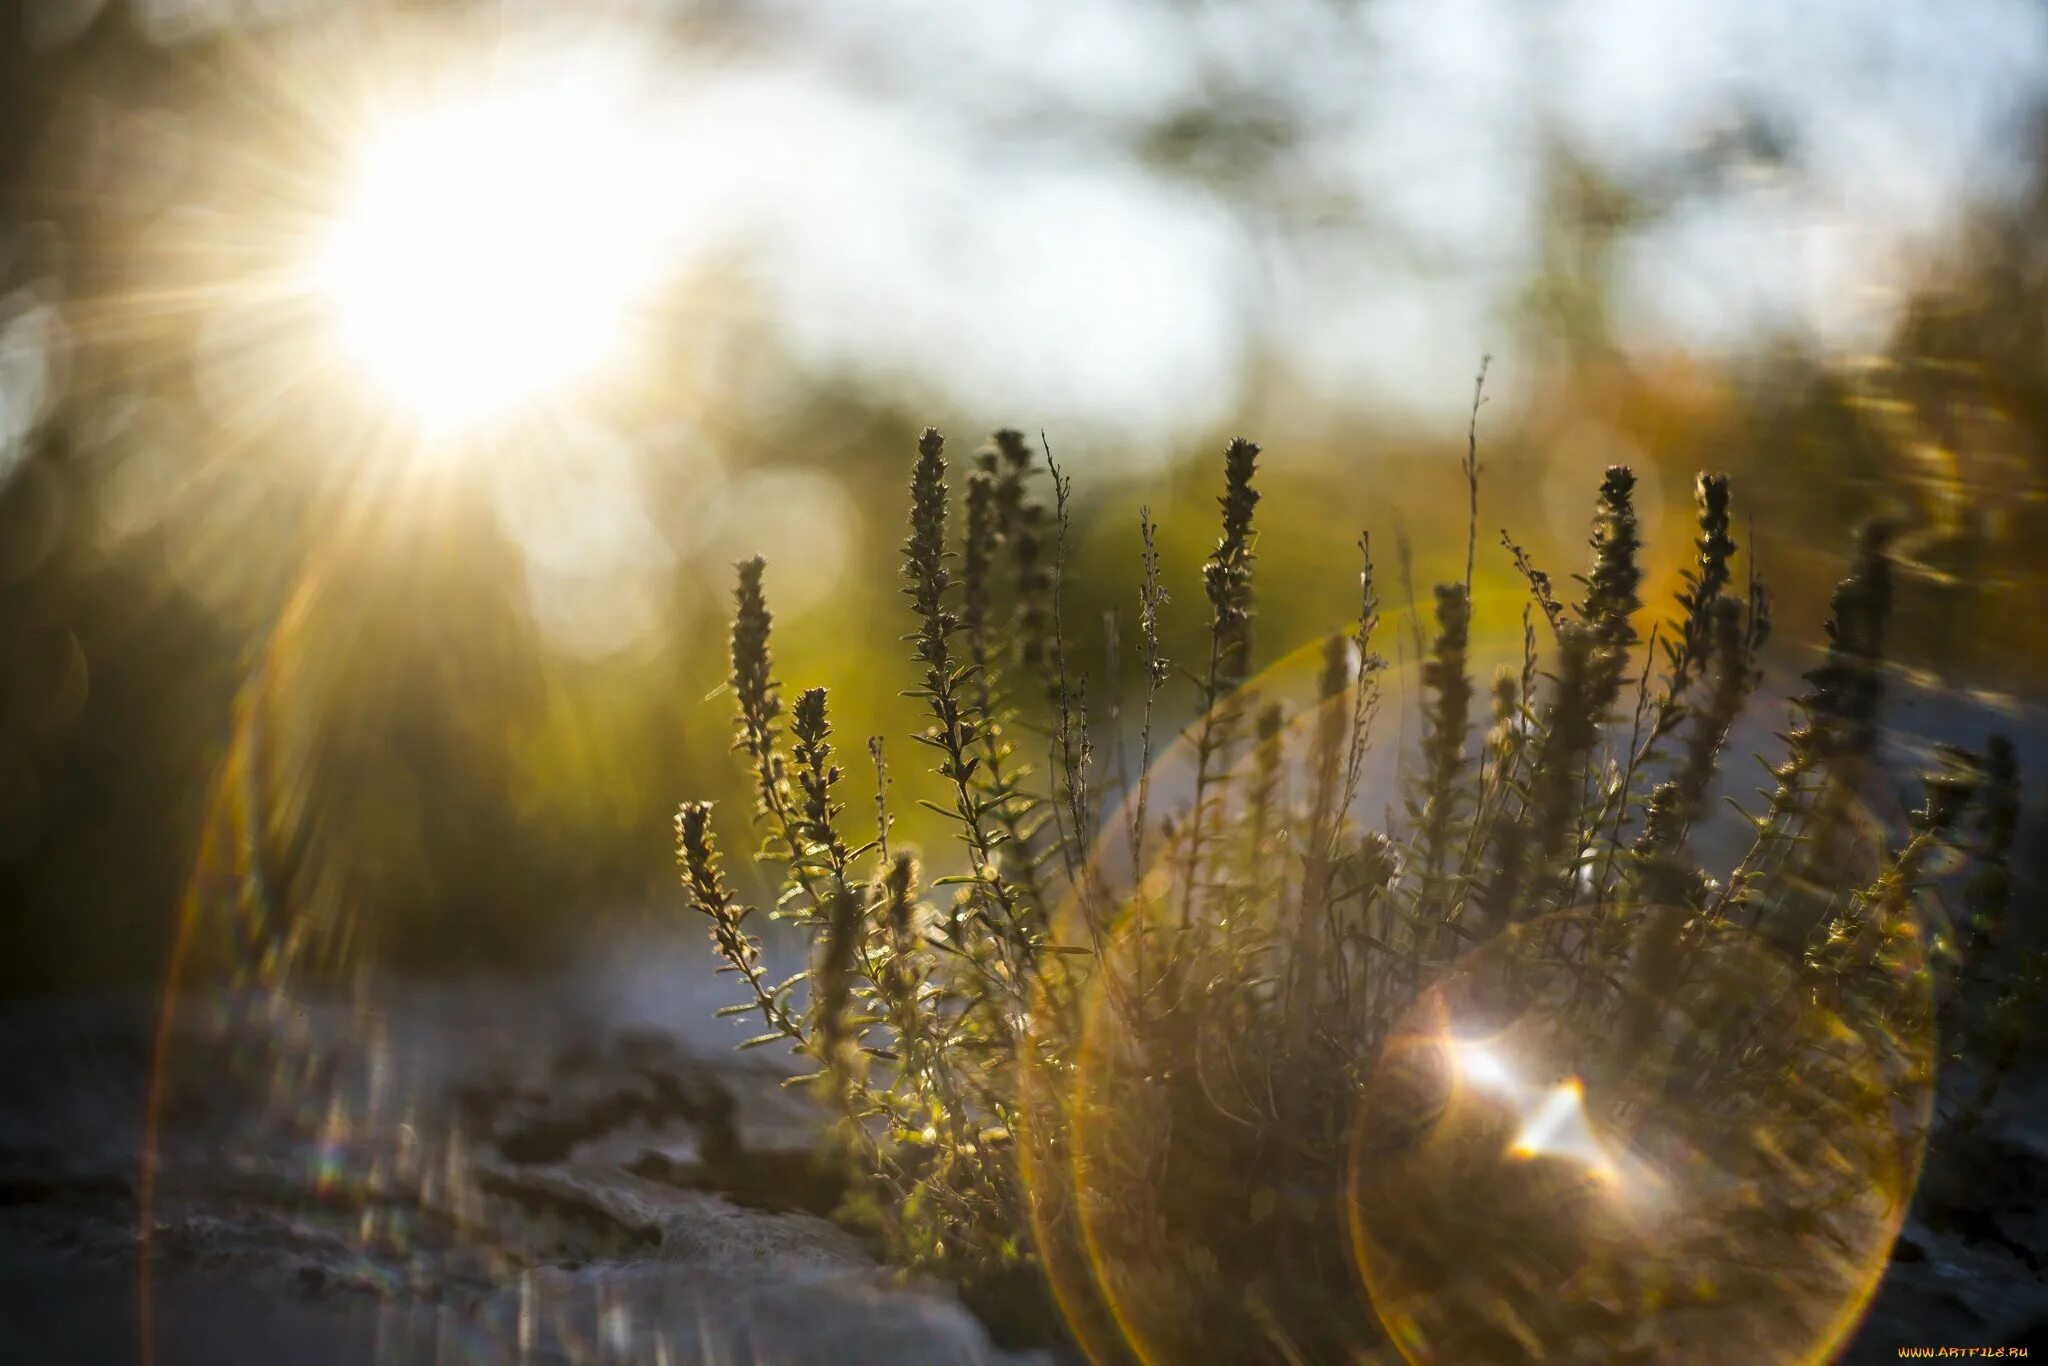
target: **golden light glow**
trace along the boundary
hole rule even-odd
[[[672,198],[642,127],[593,83],[497,92],[389,122],[370,137],[315,255],[313,281],[344,359],[382,396],[430,430],[466,427],[554,397],[606,375],[628,352],[636,318],[650,306],[666,265]]]
[[[1377,1318],[1408,1362],[1488,1361],[1737,1363],[1829,1361],[1877,1284],[1910,1193],[1924,1131],[1932,1034],[1833,1014],[1800,987],[1807,968],[1760,938],[1726,924],[1694,928],[1677,954],[1645,936],[1625,942],[1601,974],[1582,974],[1574,956],[1610,927],[1612,911],[1555,913],[1514,927],[1455,963],[1411,1005],[1375,1064],[1358,1109],[1349,1177],[1354,1258]],[[1929,1020],[1924,980],[1886,976],[1903,1021]]]
[[[1451,1038],[1448,1045],[1457,1076],[1465,1084],[1507,1106],[1519,1125],[1508,1151],[1518,1157],[1552,1156],[1579,1163],[1591,1174],[1609,1181],[1619,1181],[1619,1167],[1594,1129],[1586,1110],[1584,1084],[1574,1075],[1547,1086],[1532,1084],[1517,1074],[1500,1050],[1489,1041]]]
[[[1451,1038],[1448,1044],[1450,1055],[1460,1080],[1476,1089],[1511,1099],[1518,1098],[1523,1090],[1522,1084],[1506,1061],[1492,1044],[1484,1040]]]

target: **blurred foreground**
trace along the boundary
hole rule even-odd
[[[704,1021],[710,1000],[619,985],[685,979],[690,946],[634,940],[619,958],[599,957],[540,983],[472,976],[459,985],[305,1002],[280,1017],[271,1001],[190,1000],[174,1015],[162,1072],[167,1100],[155,1163],[148,1273],[154,1359],[166,1366],[264,1366],[282,1360],[327,1363],[706,1361],[1009,1361],[938,1287],[898,1287],[859,1244],[813,1212],[834,1197],[814,1184],[815,1111],[679,1021]],[[0,1056],[9,1075],[28,1079],[0,1126],[0,1355],[52,1363],[138,1360],[140,1114],[150,1080],[154,1016],[137,1004],[12,1005],[0,1017]],[[2048,1144],[2039,1079],[2018,1090],[1968,1151],[1933,1150],[1925,1188],[1870,1315],[1842,1360],[1891,1361],[1900,1343],[2048,1345],[2048,1297],[2036,1262],[2048,1235]]]

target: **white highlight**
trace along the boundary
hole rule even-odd
[[[1454,1041],[1451,1046],[1460,1079],[1475,1088],[1506,1099],[1518,1099],[1524,1089],[1515,1074],[1496,1050],[1484,1041]]]
[[[1510,1151],[1525,1156],[1549,1155],[1575,1160],[1597,1176],[1613,1180],[1617,1175],[1615,1167],[1592,1128],[1584,1107],[1584,1089],[1574,1078],[1550,1088],[1526,1117]]]
[[[674,204],[643,125],[588,79],[487,95],[389,123],[367,142],[357,174],[317,253],[313,284],[329,309],[342,352],[383,394],[431,430],[458,427],[503,414],[600,375],[623,358],[635,310],[646,303],[665,268]]]
[[[1519,1124],[1508,1151],[1518,1157],[1550,1156],[1573,1161],[1604,1181],[1622,1182],[1622,1165],[1596,1132],[1586,1111],[1584,1085],[1574,1076],[1546,1086],[1526,1079],[1492,1040],[1451,1039],[1449,1047],[1459,1084],[1504,1103]]]

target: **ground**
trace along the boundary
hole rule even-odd
[[[1005,1353],[947,1291],[895,1276],[858,1240],[818,1215],[833,1204],[832,1178],[810,1156],[819,1116],[759,1054],[730,1055],[698,991],[649,1009],[648,984],[706,975],[646,952],[549,980],[388,983],[354,1001],[195,994],[174,1011],[163,1077],[155,1188],[147,1214],[151,1338],[163,1366],[267,1366],[271,1363],[567,1361],[996,1362],[1057,1355]],[[0,1360],[131,1361],[141,1341],[141,1148],[156,1018],[152,1002],[101,999],[15,1005],[0,1018],[0,1064],[9,1099],[0,1119]],[[1895,1361],[1897,1346],[2037,1343],[2048,1320],[2047,1086],[2016,1090],[1978,1139],[1936,1148],[1916,1211],[1848,1361]]]

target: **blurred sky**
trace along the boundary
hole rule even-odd
[[[748,314],[806,373],[896,394],[909,406],[1015,415],[1141,455],[1161,452],[1277,395],[1334,412],[1447,421],[1462,412],[1478,354],[1501,354],[1496,383],[1513,394],[1532,279],[1544,272],[1561,156],[1619,188],[1630,205],[1600,269],[1616,342],[1714,357],[1780,335],[1838,353],[1881,344],[1907,282],[1945,250],[1971,207],[2014,196],[2030,178],[2048,69],[2048,9],[2030,0],[1556,0],[1119,0],[548,5],[510,1],[488,8],[501,49],[543,66],[590,61],[650,129],[647,173],[672,185],[674,263],[745,280]],[[130,0],[141,32],[168,47],[219,35],[344,30],[392,7],[310,0]],[[49,319],[22,296],[0,326],[0,438],[18,436],[40,402]],[[51,51],[115,0],[27,0],[24,33]]]

